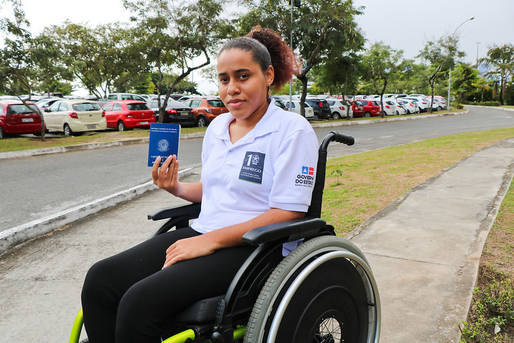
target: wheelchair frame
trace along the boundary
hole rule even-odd
[[[379,342],[380,328],[380,300],[376,283],[368,262],[362,252],[352,242],[335,236],[334,228],[320,218],[325,175],[327,148],[332,140],[350,145],[354,144],[354,139],[332,131],[320,144],[315,184],[310,208],[304,218],[260,227],[247,232],[243,237],[243,242],[257,247],[239,269],[225,295],[202,300],[192,305],[176,317],[176,321],[183,324],[186,329],[162,341],[166,343],[182,343],[209,340],[214,343],[221,342],[235,342],[246,336],[246,342],[255,343],[263,342],[267,334],[266,342],[274,343],[283,317],[295,293],[316,269],[331,261],[338,263],[344,263],[352,269],[353,277],[358,279],[358,287],[362,289],[361,304],[354,305],[362,316],[367,317],[367,327],[360,327],[360,335],[359,342],[374,343]],[[196,203],[176,208],[162,209],[148,215],[148,219],[155,220],[168,219],[154,235],[162,234],[173,228],[187,227],[190,219],[196,218],[200,211],[200,204]],[[294,256],[298,248],[291,253],[292,257],[283,258],[281,252],[283,242],[303,240],[313,246],[320,245],[321,249],[311,251],[305,256]],[[82,326],[82,309],[75,320],[69,342],[74,343],[78,342]],[[287,275],[277,275],[284,280],[280,283],[270,284],[275,270],[286,262],[289,263]],[[258,300],[272,302],[265,315],[259,313],[255,314],[256,302]],[[262,293],[274,288],[276,294],[270,297]],[[266,324],[254,324],[256,320],[267,319]],[[200,312],[208,313],[200,318],[195,317]],[[246,329],[250,318],[249,333]],[[269,319],[271,311],[274,317]],[[277,300],[280,292],[282,298]]]

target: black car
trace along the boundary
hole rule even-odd
[[[325,99],[317,98],[309,98],[304,101],[308,104],[313,108],[314,114],[319,119],[330,119],[331,117],[331,111],[330,107],[328,103]]]
[[[183,103],[169,98],[166,108],[166,117],[164,118],[164,122],[170,122],[195,125],[196,124],[196,120],[192,112],[192,108],[187,106]],[[157,100],[154,100],[148,103],[148,105],[154,112],[156,117],[156,121],[159,122],[159,109]],[[161,99],[162,102],[165,99]]]

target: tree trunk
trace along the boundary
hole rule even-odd
[[[502,70],[501,74],[500,93],[500,103],[503,107],[504,104],[505,86],[505,74]]]
[[[432,106],[434,99],[434,83],[432,83],[431,86],[431,101],[429,105],[430,107],[430,113],[433,113],[433,106]],[[448,109],[449,111],[449,108]]]
[[[383,95],[387,86],[388,80],[386,79],[388,78],[384,79],[384,83],[380,94],[380,99],[381,113],[381,117],[384,118],[385,114],[383,106]]]
[[[304,118],[305,116],[305,101],[307,93],[307,84],[308,80],[305,74],[301,74],[296,77],[302,82],[302,92],[300,100],[300,113]]]

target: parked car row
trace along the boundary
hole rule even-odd
[[[407,114],[416,113],[421,112],[425,112],[430,111],[431,106],[433,111],[436,111],[448,108],[447,107],[447,102],[445,98],[441,96],[434,96],[434,100],[432,104],[432,97],[421,94],[383,94],[383,101],[391,101],[396,102],[401,105],[408,105],[406,106],[401,106],[406,110]],[[352,98],[355,100],[359,99],[363,99],[372,100],[380,102],[380,95],[356,95]]]
[[[53,96],[42,98],[37,102],[30,102],[28,108],[16,97],[4,96],[0,97],[0,138],[7,134],[41,133],[41,121],[35,109],[36,105],[43,114],[47,132],[60,132],[65,135],[80,134],[81,132],[111,129],[122,131],[135,128],[148,128],[152,122],[159,122],[159,102],[155,96],[124,93],[112,93],[105,99],[98,101],[83,99],[70,99]],[[316,96],[312,95],[306,96],[304,116],[309,120],[316,119],[320,120],[378,116],[382,115],[382,107],[384,115],[402,115],[429,111],[431,106],[434,111],[446,109],[446,99],[436,95],[432,104],[431,98],[421,94],[383,94],[383,106],[380,106],[380,95],[359,95],[344,97]],[[173,94],[168,101],[165,109],[163,122],[174,122],[186,125],[206,126],[217,116],[228,111],[219,97],[213,96],[196,96]],[[300,114],[300,97],[296,95],[290,100],[289,96],[273,96],[275,104],[283,109]],[[28,109],[34,106],[33,110]]]

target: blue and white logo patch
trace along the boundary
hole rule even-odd
[[[255,183],[262,184],[262,178],[264,166],[265,153],[247,151],[245,155],[239,176],[239,179]]]

